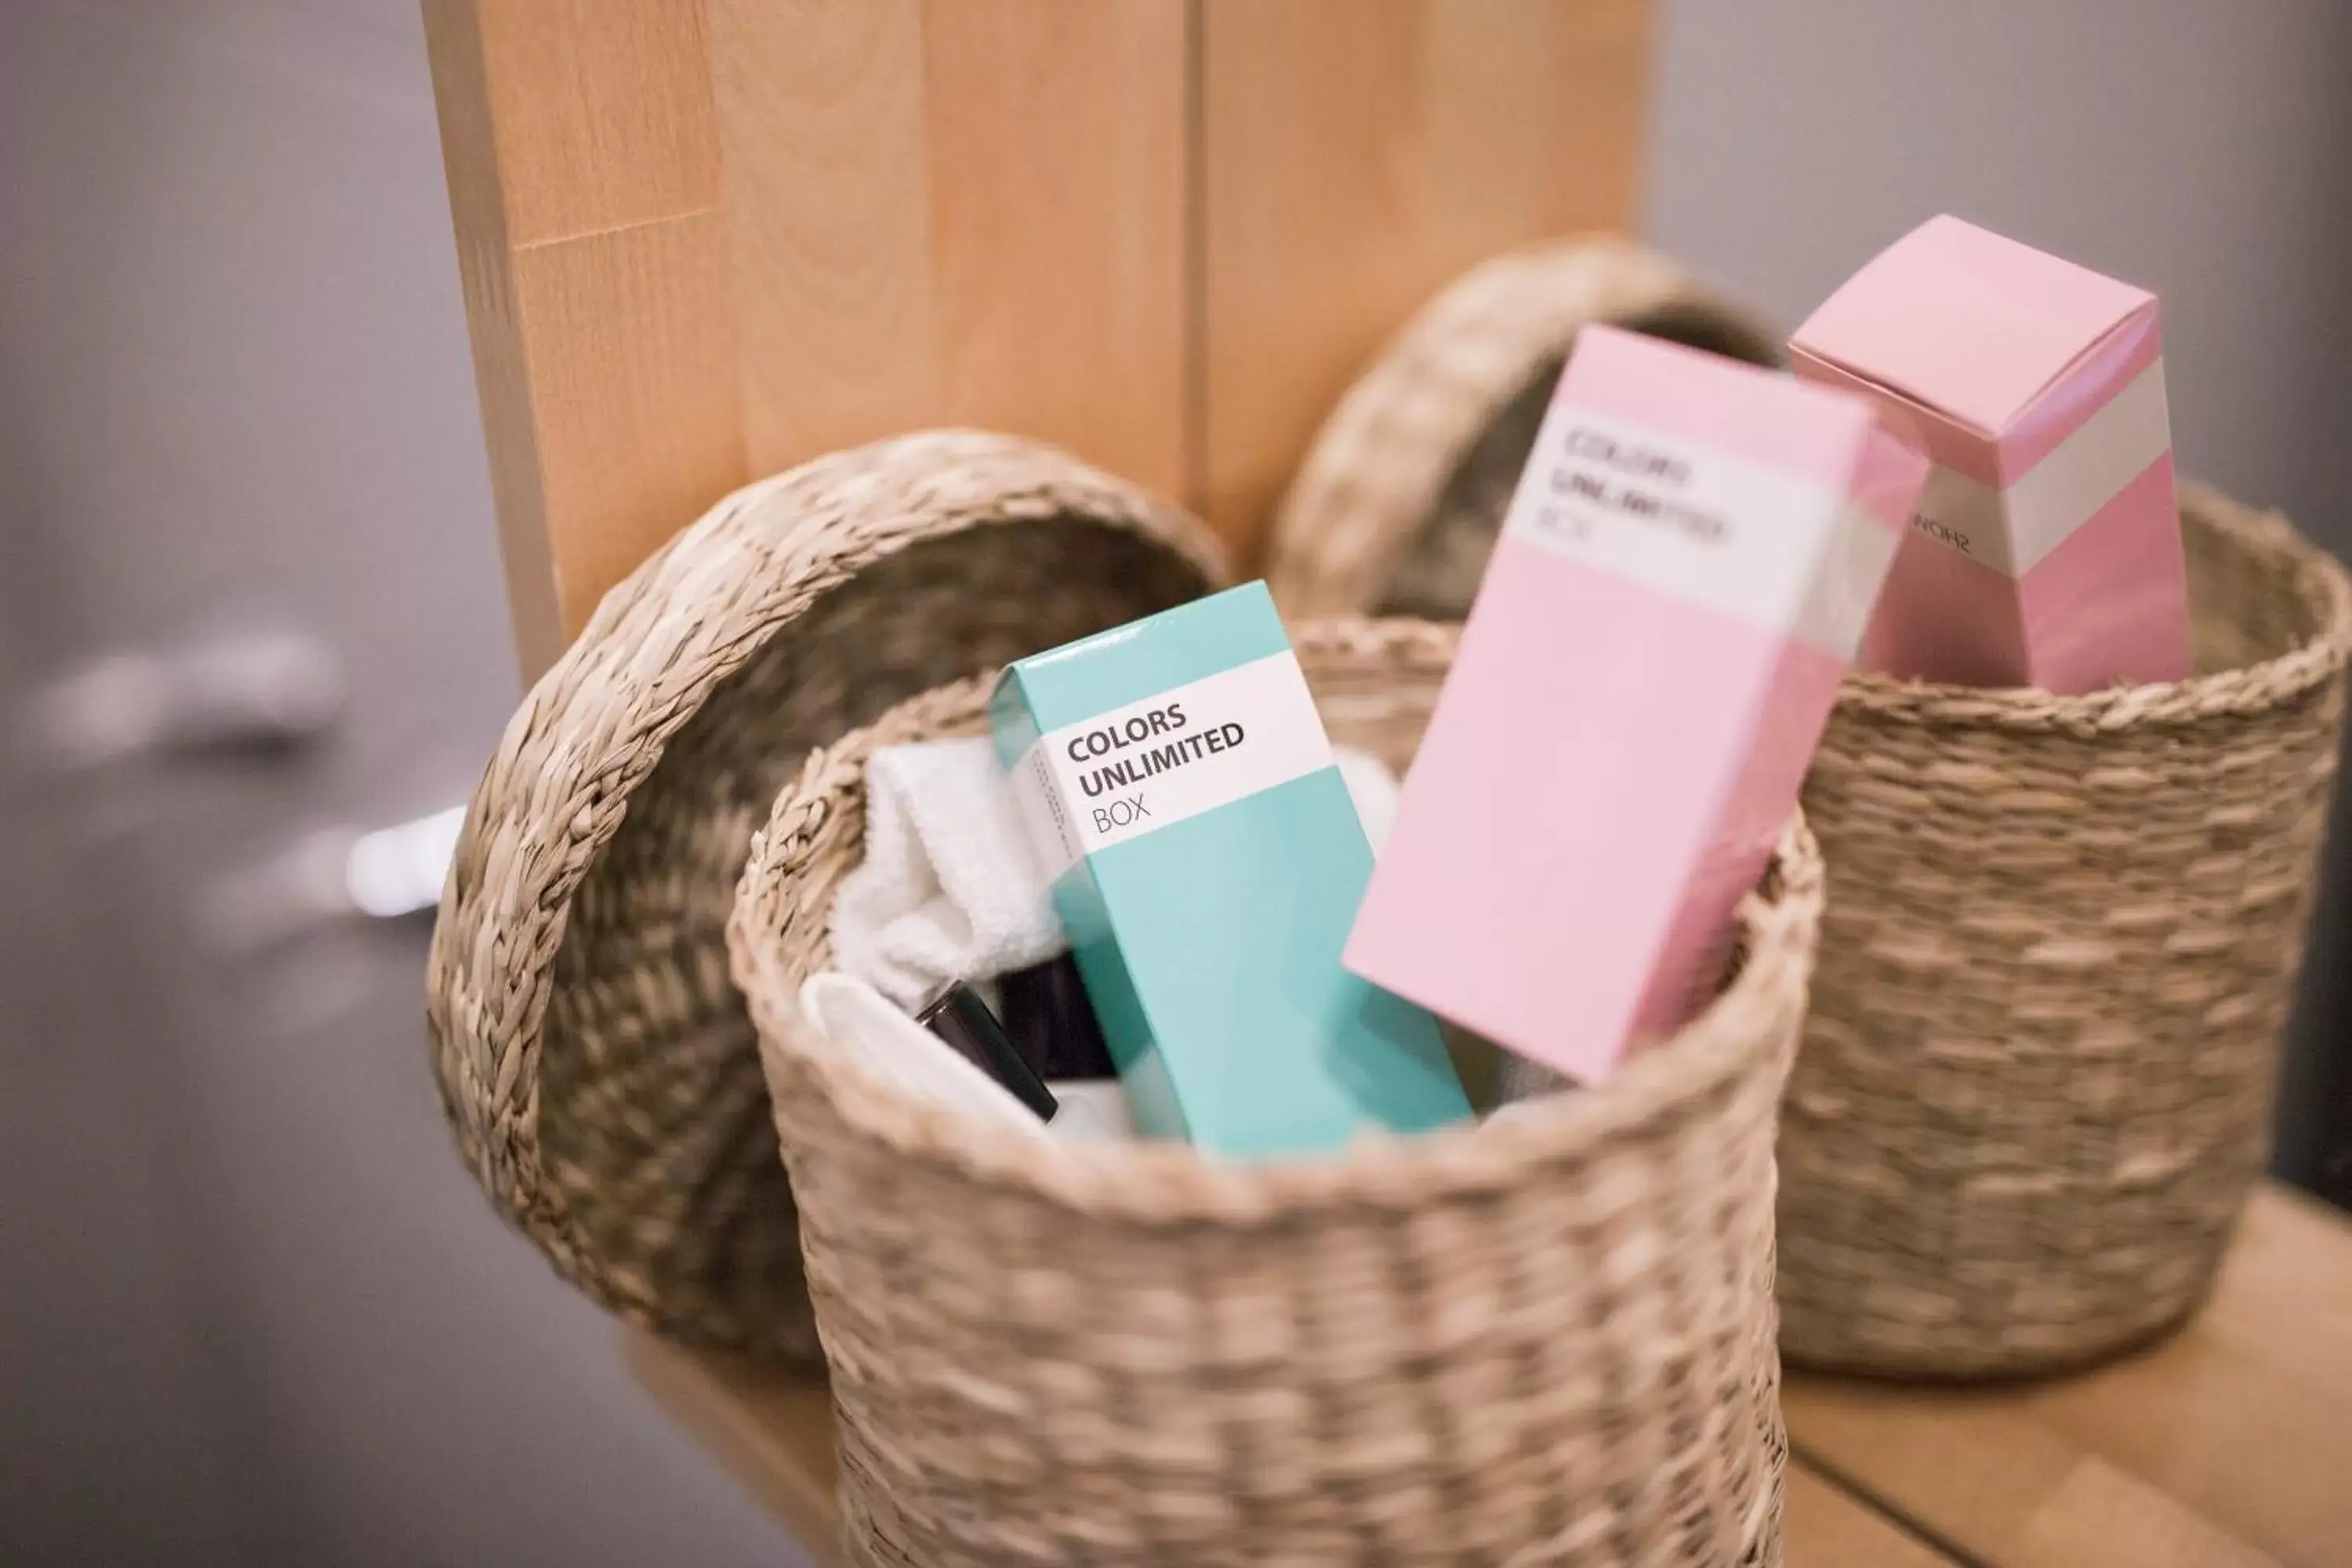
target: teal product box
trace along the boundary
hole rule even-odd
[[[1015,662],[1001,677],[991,703],[995,745],[1036,848],[1052,874],[1055,901],[1142,1133],[1183,1138],[1214,1154],[1250,1157],[1336,1150],[1367,1129],[1417,1131],[1468,1117],[1470,1109],[1431,1016],[1343,970],[1339,959],[1371,869],[1372,856],[1286,633],[1263,584],[1252,583]]]

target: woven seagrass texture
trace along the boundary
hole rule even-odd
[[[461,1152],[488,1194],[577,1285],[607,1306],[676,1337],[773,1358],[815,1355],[794,1224],[749,1019],[728,977],[722,929],[751,833],[810,749],[866,723],[911,693],[1193,596],[1223,575],[1213,542],[1183,514],[1046,447],[998,437],[949,431],[882,442],[813,463],[730,495],[617,587],[511,722],[473,799],[436,931],[427,1001],[435,1066]]]
[[[1766,889],[1743,904],[1739,967],[1711,1009],[1675,1039],[1633,1060],[1607,1089],[1525,1102],[1483,1126],[1364,1142],[1326,1162],[1208,1163],[1181,1144],[1050,1144],[911,1100],[803,1026],[793,1000],[801,979],[826,963],[826,906],[861,852],[863,762],[875,746],[981,729],[985,686],[974,680],[934,690],[810,759],[753,844],[728,942],[759,1029],[839,1414],[845,1519],[856,1561],[903,1568],[1158,1563],[1715,1565],[1780,1563],[1784,1447],[1770,1286],[1775,1109],[1801,1014],[1820,898],[1818,860],[1802,826],[1792,825]],[[1402,760],[1416,742],[1454,646],[1453,631],[1423,623],[1349,620],[1300,627],[1297,645],[1334,738]]]
[[[1701,289],[1666,258],[1621,239],[1591,237],[1514,250],[1473,268],[1423,306],[1359,378],[1320,429],[1279,510],[1269,546],[1267,582],[1286,614],[1295,617],[1362,612],[1459,621],[1465,614],[1576,331],[1600,321],[1766,365],[1783,362],[1779,336]]]
[[[1959,1376],[2026,1373],[2081,1362],[2161,1332],[2198,1306],[2263,1164],[2273,1060],[2291,998],[2336,756],[2351,604],[2342,570],[2277,520],[2184,488],[2184,519],[2202,674],[2188,682],[2074,696],[1849,680],[1803,793],[1832,879],[1813,1004],[1783,1121],[1780,1225],[1783,1351],[1792,1362],[1875,1373]]]

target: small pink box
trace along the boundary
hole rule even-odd
[[[1502,1045],[1588,1083],[1605,1078],[1631,1042],[1682,1025],[1718,981],[1736,905],[1767,864],[1919,490],[1926,460],[1885,434],[1866,402],[1696,352],[1596,325],[1580,331],[1520,482],[1346,949],[1348,968]]]
[[[1892,428],[1936,464],[1861,649],[1861,665],[1901,677],[2081,694],[2114,684],[2179,680],[2190,673],[2190,629],[2155,296],[1946,216],[1921,226],[1863,268],[1797,331],[1790,355],[1800,376],[1871,395]]]

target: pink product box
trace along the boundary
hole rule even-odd
[[[1580,332],[1518,487],[1344,954],[1348,968],[1497,1043],[1587,1083],[1605,1079],[1632,1042],[1685,1023],[1718,981],[1736,905],[1766,866],[1919,491],[1927,462],[1880,428],[1866,401],[1602,326]]]
[[[1891,427],[1935,464],[1860,652],[1862,665],[1900,677],[2083,693],[2115,684],[2176,680],[2190,673],[2190,630],[2156,300],[2149,294],[1946,216],[1924,224],[1862,268],[1797,331],[1790,350],[1798,375],[1870,395]]]

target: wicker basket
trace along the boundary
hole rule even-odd
[[[461,1151],[488,1194],[578,1286],[608,1306],[673,1336],[771,1358],[815,1354],[797,1237],[749,1019],[727,976],[722,931],[751,832],[807,753],[915,693],[1022,654],[1191,598],[1223,578],[1213,542],[1185,515],[1049,449],[1002,437],[949,432],[886,442],[824,459],[731,495],[618,587],[512,721],[472,802],[435,935],[428,1005],[436,1068]]]
[[[1000,1568],[1073,1563],[1717,1565],[1780,1563],[1782,1454],[1770,1283],[1775,1109],[1802,1007],[1819,904],[1818,861],[1801,827],[1782,843],[1774,890],[1745,903],[1743,964],[1712,1008],[1674,1041],[1636,1059],[1607,1090],[1530,1101],[1485,1126],[1368,1143],[1327,1163],[1210,1164],[1184,1146],[1050,1144],[914,1102],[804,1028],[793,1000],[802,978],[827,963],[827,906],[861,851],[863,762],[878,744],[980,730],[986,687],[970,680],[929,693],[811,759],[754,843],[728,942],[760,1033],[839,1413],[845,1517],[856,1561],[900,1568]],[[1451,631],[1420,623],[1342,622],[1302,630],[1297,647],[1335,738],[1402,761],[1416,741],[1453,650]]]
[[[1278,603],[1293,617],[1366,612],[1459,621],[1466,611],[1576,331],[1601,321],[1762,364],[1783,363],[1779,335],[1699,288],[1671,260],[1622,239],[1588,237],[1508,252],[1465,273],[1413,317],[1329,415],[1283,501],[1272,534],[1266,577]]]
[[[2195,1310],[2263,1163],[2269,1098],[2336,763],[2352,600],[2343,571],[2284,524],[2190,489],[2183,508],[2202,675],[2189,681],[2075,697],[1850,680],[1828,730],[1803,795],[1832,878],[1821,964],[1781,1136],[1781,1345],[1791,1362],[1874,1373],[1958,1376],[2027,1373],[2080,1363],[2157,1334]]]
[[[1805,794],[1832,881],[1821,970],[1783,1135],[1780,1278],[1786,1354],[1816,1366],[1940,1376],[2018,1374],[2089,1360],[2179,1322],[2200,1301],[2261,1163],[2277,1038],[2290,1001],[2335,759],[2347,626],[2344,573],[2284,525],[2183,487],[2202,678],[2083,698],[1849,681]],[[1566,330],[1514,322],[1513,281],[1538,253],[1475,270],[1431,305],[1335,412],[1285,507],[1274,558],[1273,587],[1287,605],[1326,610],[1398,605],[1462,615],[1528,449]]]

